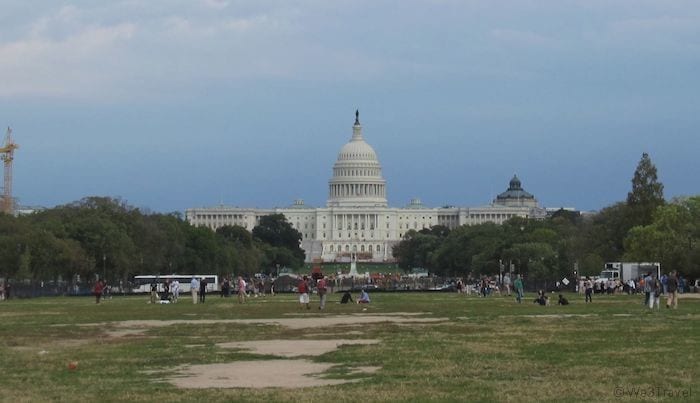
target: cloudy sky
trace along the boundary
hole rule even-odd
[[[14,192],[22,204],[52,207],[92,195],[118,196],[136,206],[163,212],[220,204],[254,207],[286,206],[298,197],[315,206],[325,205],[328,181],[339,149],[350,138],[355,108],[359,109],[366,140],[375,148],[383,166],[391,206],[403,206],[414,196],[430,206],[488,204],[516,172],[526,188],[547,207],[572,206],[591,211],[625,199],[635,166],[645,151],[656,165],[667,197],[700,193],[700,1],[589,0],[339,1],[129,0],[95,1],[0,0],[0,126],[10,125],[19,144],[14,167]]]

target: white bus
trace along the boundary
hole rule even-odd
[[[168,281],[172,284],[174,280],[178,281],[180,285],[179,287],[180,293],[189,293],[191,290],[190,286],[192,278],[196,277],[200,283],[203,277],[207,283],[207,292],[216,292],[220,291],[220,286],[218,278],[218,275],[212,275],[208,274],[204,275],[199,274],[195,275],[181,275],[173,274],[171,275],[140,275],[134,276],[134,283],[132,288],[132,292],[137,293],[147,293],[151,291],[151,284],[154,280],[157,284],[158,292],[162,292],[164,282]]]

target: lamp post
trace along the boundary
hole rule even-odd
[[[103,281],[106,277],[106,254],[103,253]]]

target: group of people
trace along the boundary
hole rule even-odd
[[[667,295],[667,308],[677,308],[678,302],[678,294],[682,292],[682,285],[678,273],[674,270],[669,275],[665,274],[659,278],[657,274],[652,272],[647,273],[636,280],[630,279],[624,288],[619,280],[594,281],[589,278],[582,279],[579,285],[579,293],[585,293],[585,299],[586,303],[592,302],[592,296],[596,293],[604,293],[613,294],[623,292],[623,287],[628,294],[644,293],[645,298],[643,304],[651,309],[655,307],[659,309],[661,295]]]
[[[324,310],[326,305],[328,290],[328,286],[327,279],[322,275],[321,275],[315,279],[304,275],[297,284],[297,292],[299,295],[299,299],[300,307],[310,309],[310,295],[314,287],[314,285],[319,297],[319,310]],[[360,295],[357,300],[357,304],[370,304],[370,297],[365,288],[363,288]],[[344,295],[341,298],[340,304],[346,304],[353,301],[350,291],[345,291]]]
[[[679,281],[677,271],[673,270],[665,279],[665,282],[658,278],[656,274],[650,272],[642,279],[641,288],[645,295],[644,305],[653,310],[654,308],[659,309],[660,305],[660,295],[666,295],[666,307],[676,309],[678,305]]]
[[[158,282],[154,279],[150,286],[150,304],[163,303],[177,303],[179,298],[180,287],[180,283],[177,279],[171,280],[166,280],[163,284],[162,290],[159,294],[158,286]]]
[[[645,280],[647,276],[646,274],[636,279],[629,279],[625,281],[618,279],[609,279],[602,281],[601,280],[593,281],[588,278],[581,278],[577,287],[579,294],[583,294],[587,290],[591,288],[593,294],[626,294],[630,295],[635,294],[646,293],[645,286]],[[677,291],[682,294],[686,289],[688,281],[676,272],[674,273],[677,284]],[[671,274],[663,274],[659,279],[664,294],[665,294]],[[585,284],[590,281],[590,288]]]
[[[502,275],[500,276],[483,276],[479,279],[469,278],[465,281],[461,279],[457,279],[456,286],[457,292],[469,295],[473,292],[482,297],[488,297],[492,295],[505,295],[510,296],[515,291],[515,283],[507,272]]]
[[[538,292],[536,297],[533,302],[540,305],[545,306],[550,306],[550,298],[546,294],[544,290],[540,289]],[[562,306],[569,305],[568,299],[561,294],[559,294],[557,304]]]
[[[265,296],[266,288],[269,289],[270,294],[274,296],[274,279],[267,283],[262,279],[252,278],[246,281],[242,276],[238,276],[235,286],[234,286],[229,278],[225,278],[222,283],[220,297],[230,297],[235,291],[238,297],[239,303],[244,303],[251,294],[255,297]]]

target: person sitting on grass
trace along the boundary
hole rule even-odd
[[[532,302],[540,304],[541,306],[545,306],[549,305],[549,299],[545,294],[544,290],[540,290],[539,289],[538,294],[537,298]]]
[[[352,298],[350,291],[345,291],[341,299],[340,303],[342,304],[346,304],[349,302],[354,302],[354,300]]]
[[[368,294],[365,289],[362,289],[361,292],[360,296],[357,302],[359,304],[368,304],[370,303],[370,299]]]
[[[559,305],[569,305],[569,303],[567,299],[561,294],[559,294],[558,306]]]

